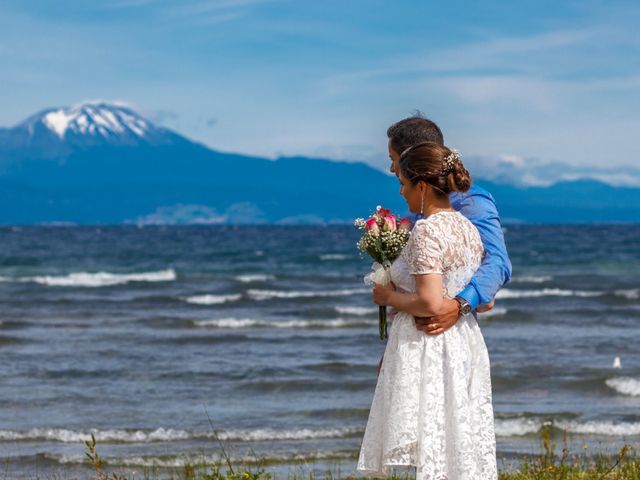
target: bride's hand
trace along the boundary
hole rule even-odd
[[[390,294],[395,291],[395,286],[393,283],[389,283],[386,287],[380,284],[375,284],[372,292],[373,302],[378,305],[383,306],[388,305],[389,301]]]

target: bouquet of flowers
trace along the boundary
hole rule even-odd
[[[362,236],[356,245],[362,253],[368,253],[373,259],[372,272],[364,277],[365,284],[372,285],[376,283],[386,285],[391,281],[389,270],[393,262],[397,259],[408,240],[412,222],[406,218],[400,219],[388,209],[377,206],[375,214],[366,220],[359,218],[355,220],[354,225],[362,231]],[[381,340],[387,338],[387,314],[385,306],[379,306],[379,331]]]

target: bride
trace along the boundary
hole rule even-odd
[[[413,317],[432,316],[438,312],[444,296],[454,298],[467,284],[481,263],[483,248],[478,231],[464,216],[451,208],[448,196],[451,192],[468,190],[472,181],[456,152],[432,142],[423,142],[407,149],[401,155],[399,177],[400,191],[411,211],[426,217],[417,221],[401,256],[391,267],[392,284],[386,287],[375,285],[372,298],[376,304],[390,306],[396,310],[373,400],[357,466],[358,472],[373,476],[388,476],[392,467],[416,466],[416,480],[496,480],[497,472],[489,357],[481,331],[472,313],[465,315],[451,328],[438,336],[428,336],[415,328]]]

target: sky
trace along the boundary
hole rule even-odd
[[[447,144],[460,150],[473,171],[487,178],[516,177],[524,183],[541,184],[588,175],[613,183],[640,186],[640,141],[640,33],[640,4],[636,1],[491,1],[265,0],[59,0],[4,0],[0,12],[0,126],[11,127],[43,108],[74,105],[87,99],[123,100],[154,121],[214,149],[270,157],[300,155],[365,162],[382,169],[387,167],[386,130],[389,125],[419,110],[442,126]]]

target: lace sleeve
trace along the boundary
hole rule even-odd
[[[412,275],[434,274],[443,274],[443,253],[433,226],[426,222],[417,222],[412,232],[407,248],[405,259],[409,267],[409,270]]]

